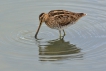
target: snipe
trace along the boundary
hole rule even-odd
[[[55,29],[59,30],[60,36],[61,38],[61,31],[63,31],[65,37],[65,33],[64,29],[69,26],[75,23],[76,22],[82,17],[88,14],[82,13],[77,13],[69,11],[63,10],[52,10],[48,13],[42,13],[39,15],[39,19],[40,23],[37,31],[35,35],[35,38],[37,38],[37,35],[41,26],[44,21],[45,23],[45,24],[49,27],[53,29]]]

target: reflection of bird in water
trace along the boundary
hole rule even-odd
[[[61,29],[63,32],[65,37],[65,33],[64,28],[73,24],[77,21],[82,17],[86,15],[87,14],[81,13],[77,13],[69,11],[63,10],[52,10],[48,13],[41,13],[39,16],[40,23],[37,31],[35,35],[35,38],[37,38],[37,35],[41,26],[42,22],[45,22],[47,26],[53,29],[55,29],[59,30],[60,36],[61,38]]]
[[[39,48],[39,54],[41,57],[40,58],[41,60],[46,59],[57,59],[55,60],[62,59],[71,57],[76,58],[81,58],[82,57],[82,53],[81,55],[79,54],[81,51],[81,49],[77,47],[75,46],[77,45],[69,44],[71,43],[67,41],[67,42],[63,40],[65,39],[57,39],[55,40],[51,40],[45,43],[43,42],[44,43],[41,42],[38,44]],[[48,57],[49,56],[51,57]]]

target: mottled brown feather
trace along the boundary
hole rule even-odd
[[[40,19],[44,18],[44,21],[42,22],[45,22],[47,26],[54,29],[58,29],[58,30],[65,26],[67,26],[73,24],[78,20],[80,19],[78,18],[80,18],[85,14],[83,13],[77,13],[69,11],[63,10],[51,10],[49,13],[44,16],[45,15],[42,15],[46,13],[41,13],[39,17],[40,17]]]
[[[61,30],[63,30],[65,36],[65,34],[64,27],[67,26],[68,26],[73,24],[82,17],[86,15],[87,14],[81,13],[77,13],[69,11],[63,10],[52,10],[48,13],[42,13],[39,15],[39,19],[40,23],[37,31],[35,35],[35,38],[37,38],[37,35],[41,26],[42,22],[45,22],[46,25],[51,28],[59,30],[60,34],[61,37]]]

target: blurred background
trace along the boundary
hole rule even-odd
[[[40,0],[0,0],[0,71],[71,71],[69,70],[76,71],[105,71],[106,69],[106,7],[106,0],[44,0],[46,1]],[[66,29],[65,28],[66,34],[66,35],[63,39],[59,39],[59,34],[58,30],[51,29],[46,26],[45,23],[43,23],[39,32],[38,37],[41,40],[36,40],[34,37],[35,34],[39,25],[39,15],[43,12],[47,13],[51,10],[58,10],[56,9],[63,10],[68,10],[74,12],[82,12],[87,14],[88,15],[82,18],[75,24]]]

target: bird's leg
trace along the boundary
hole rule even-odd
[[[59,30],[60,37],[61,39],[61,30]]]
[[[63,31],[64,35],[62,36],[65,36],[66,35],[64,29]]]

